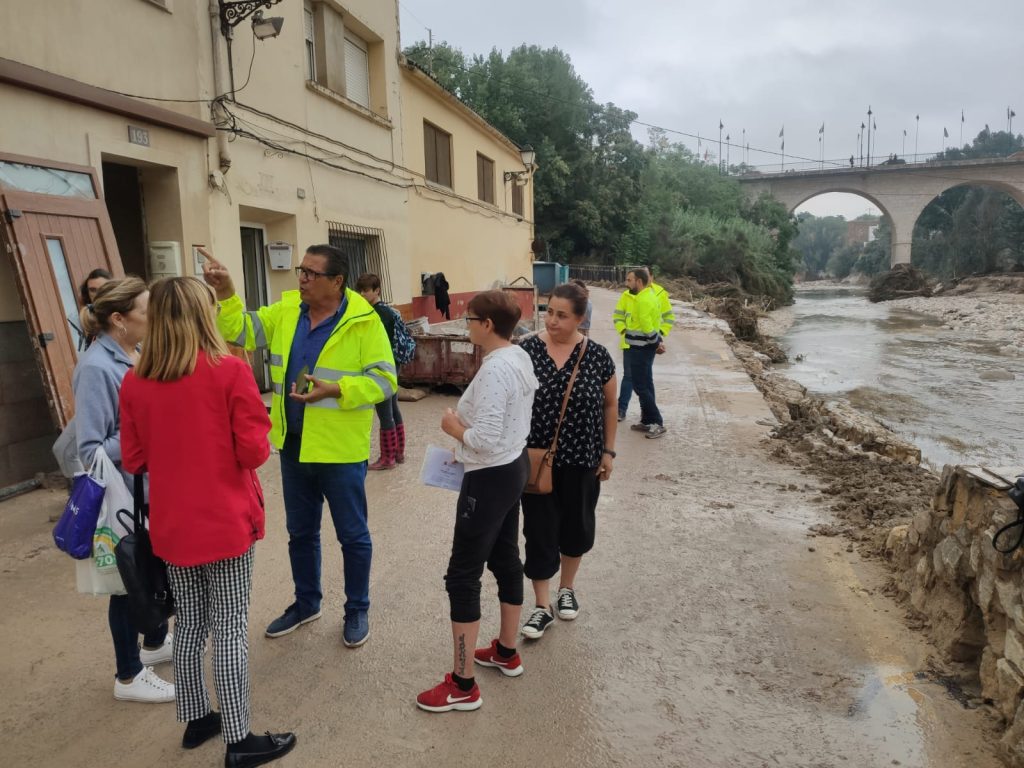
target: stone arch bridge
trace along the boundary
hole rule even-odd
[[[861,167],[762,174],[748,174],[738,178],[750,197],[766,192],[793,212],[799,205],[820,194],[834,192],[855,194],[866,198],[890,218],[892,229],[892,264],[910,263],[913,228],[924,208],[939,195],[952,188],[965,185],[992,187],[1007,193],[1024,207],[1024,152],[1005,158],[992,158],[956,161],[934,161],[911,164],[885,164],[869,168]]]

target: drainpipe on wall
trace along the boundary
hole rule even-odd
[[[219,97],[225,94],[225,63],[222,34],[221,29],[219,0],[210,0],[209,9],[211,21],[212,56],[213,60],[214,92]],[[217,137],[217,144],[219,160],[219,165],[221,172],[227,172],[231,166],[231,159],[228,144],[228,136],[226,132],[218,130]],[[227,121],[227,115],[219,100],[214,103],[213,108],[215,121]]]

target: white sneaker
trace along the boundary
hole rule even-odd
[[[169,631],[162,646],[153,650],[148,650],[143,647],[140,651],[140,660],[143,665],[148,666],[153,666],[163,663],[171,662],[173,655],[173,632]]]
[[[115,679],[114,694],[115,699],[123,701],[132,701],[148,703],[166,703],[175,701],[175,684],[163,680],[153,671],[152,667],[146,667],[129,683],[125,684]]]

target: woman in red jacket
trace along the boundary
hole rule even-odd
[[[264,535],[264,512],[261,488],[254,470],[268,459],[270,422],[249,366],[228,354],[215,324],[216,302],[212,291],[197,278],[180,277],[160,280],[150,288],[149,323],[138,364],[124,379],[121,391],[122,464],[128,472],[150,472],[150,532],[154,553],[166,561],[177,613],[173,660],[176,680],[178,721],[187,722],[182,747],[193,748],[220,732],[227,745],[226,767],[257,766],[289,752],[296,740],[292,733],[255,736],[250,731],[247,625],[254,543]],[[203,650],[212,629],[214,680],[221,712],[213,712],[204,679]]]

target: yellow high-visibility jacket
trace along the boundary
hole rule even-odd
[[[340,386],[341,396],[306,404],[303,421],[300,461],[311,463],[358,463],[369,458],[374,405],[397,393],[397,373],[390,344],[384,327],[373,307],[358,293],[346,288],[347,307],[326,342],[311,375]],[[262,346],[269,349],[272,395],[270,441],[278,450],[283,446],[287,429],[284,404],[286,374],[289,356],[300,315],[300,296],[298,291],[285,291],[280,301],[253,311],[245,311],[242,299],[236,295],[220,303],[220,313],[217,320],[218,329],[230,344],[252,350]]]
[[[634,295],[627,290],[619,299],[613,319],[616,329],[620,335],[620,348],[647,346],[660,343],[661,339],[660,327],[661,323],[661,312],[659,299],[650,286]]]
[[[653,290],[659,301],[661,315],[660,324],[660,332],[663,337],[667,337],[675,324],[676,319],[670,302],[670,298],[666,290],[661,286],[652,281],[649,287]]]
[[[616,305],[613,315],[613,324],[620,339],[619,349],[625,349],[629,346],[625,340],[626,320],[632,310],[635,297],[629,290],[625,290],[621,295]]]

